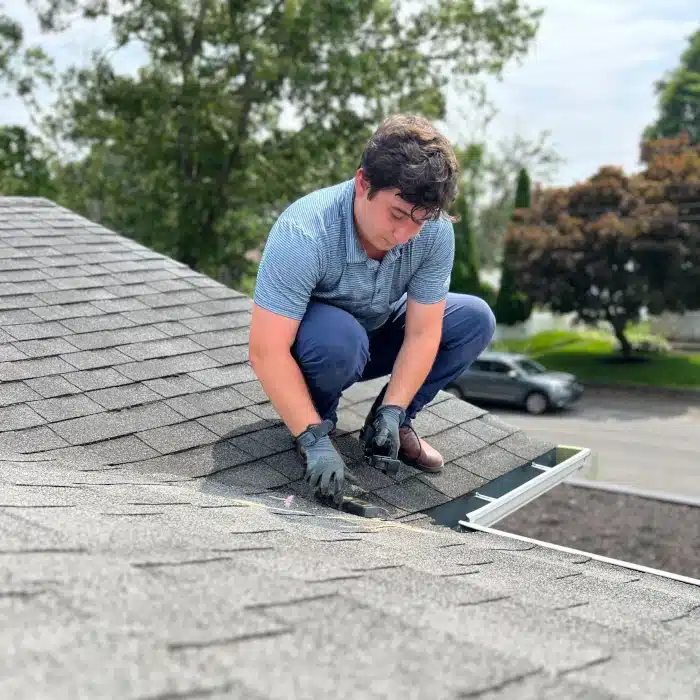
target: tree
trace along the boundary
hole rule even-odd
[[[40,139],[28,133],[26,129],[20,126],[0,127],[0,195],[9,196],[39,196],[53,199],[58,192],[49,165],[50,157],[46,152]]]
[[[149,57],[136,77],[118,74],[108,56],[96,56],[88,69],[70,71],[63,80],[59,99],[45,122],[46,133],[80,153],[88,153],[69,165],[69,179],[78,189],[69,196],[82,209],[100,210],[104,223],[211,275],[224,271],[235,280],[247,251],[263,243],[272,220],[289,202],[313,188],[352,176],[364,142],[381,118],[395,111],[415,111],[434,119],[442,118],[445,107],[444,89],[450,79],[461,81],[468,88],[481,77],[500,75],[505,65],[525,54],[537,30],[541,11],[528,9],[518,0],[477,9],[471,0],[437,0],[400,19],[397,5],[386,0],[124,0],[111,13],[116,49],[138,41]],[[98,0],[31,0],[46,31],[60,31],[73,16],[97,18],[109,14],[112,4]]]
[[[644,172],[629,177],[619,168],[603,167],[590,179],[573,187],[544,190],[530,208],[518,210],[507,235],[508,244],[513,246],[513,267],[517,286],[536,303],[559,313],[574,312],[580,320],[590,323],[609,322],[618,340],[624,358],[628,360],[633,352],[625,331],[629,323],[639,319],[643,307],[655,314],[664,310],[681,311],[698,305],[700,258],[700,226],[692,211],[700,205],[700,147],[676,148],[676,154],[669,154],[668,143],[647,144],[648,166]]]
[[[506,325],[514,325],[527,320],[532,312],[532,304],[526,295],[520,289],[513,270],[514,260],[517,253],[512,241],[508,241],[504,248],[500,284],[494,311],[497,321]],[[514,206],[516,212],[531,208],[531,183],[527,169],[521,169],[519,173]]]
[[[681,56],[680,65],[674,70],[655,83],[654,89],[658,100],[658,118],[644,131],[644,140],[657,140],[663,138],[678,136],[686,132],[692,144],[700,142],[700,30],[698,30],[688,39],[688,46]]]
[[[477,295],[481,294],[478,254],[473,226],[471,220],[471,214],[465,193],[460,193],[455,203],[455,211],[460,219],[454,224],[455,236],[455,253],[450,290],[454,292]]]

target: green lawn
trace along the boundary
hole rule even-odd
[[[493,348],[525,353],[550,369],[571,372],[582,379],[602,382],[640,384],[664,387],[687,387],[700,388],[700,354],[648,354],[647,361],[623,364],[610,362],[617,355],[615,339],[605,332],[591,331],[576,332],[572,331],[551,331],[538,334],[523,341],[507,341],[496,344]],[[633,339],[645,336],[644,328],[635,328],[630,335]]]

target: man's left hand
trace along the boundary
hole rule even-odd
[[[398,406],[392,405],[381,405],[376,410],[373,423],[374,433],[372,442],[377,454],[390,457],[392,459],[397,459],[400,446],[399,430],[405,418],[405,410]]]

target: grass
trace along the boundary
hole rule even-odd
[[[585,381],[679,388],[700,388],[700,354],[654,353],[639,355],[644,361],[622,363],[615,361],[619,356],[616,341],[613,335],[604,331],[587,330],[583,331],[545,331],[524,340],[512,341],[502,341],[494,345],[495,350],[507,350],[524,353],[535,359],[549,369],[570,372]],[[644,325],[630,329],[629,340],[640,340],[651,337]]]

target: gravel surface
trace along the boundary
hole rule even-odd
[[[531,503],[495,524],[496,529],[667,571],[700,579],[700,507],[682,505],[640,497],[563,484],[541,496]]]

